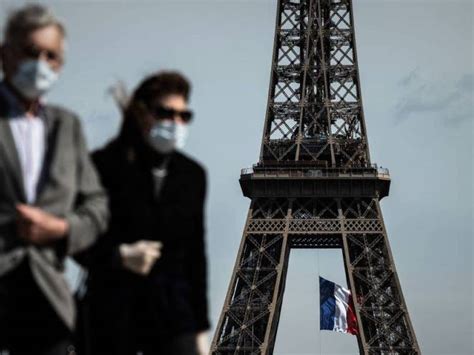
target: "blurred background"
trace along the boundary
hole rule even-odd
[[[354,13],[362,90],[372,161],[390,169],[392,180],[390,197],[382,201],[382,208],[401,284],[423,354],[473,354],[473,170],[473,99],[474,93],[473,2],[469,0],[354,0]],[[116,134],[120,121],[119,112],[107,90],[118,80],[122,80],[131,91],[145,75],[160,69],[178,69],[190,78],[194,85],[191,103],[196,115],[185,151],[207,167],[209,178],[207,205],[207,252],[209,259],[211,326],[216,326],[235,261],[250,200],[242,196],[238,182],[240,170],[258,161],[270,75],[276,7],[276,0],[112,1],[63,0],[59,1],[38,1],[50,5],[65,22],[68,33],[67,63],[61,80],[49,97],[50,101],[66,106],[80,114],[91,150],[101,146]],[[353,354],[358,351],[355,336],[319,331],[319,305],[318,274],[346,286],[341,250],[296,250],[291,252],[287,283],[275,354]],[[9,11],[23,4],[24,0],[0,0],[0,22],[2,26]],[[76,266],[69,264],[68,275],[71,285],[76,285],[79,274]]]

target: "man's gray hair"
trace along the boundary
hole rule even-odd
[[[61,22],[48,7],[38,4],[29,4],[11,13],[8,18],[4,33],[4,40],[6,44],[17,43],[23,40],[32,32],[38,29],[49,26],[56,26],[64,37],[65,35],[65,28]]]

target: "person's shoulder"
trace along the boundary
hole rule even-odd
[[[91,152],[91,159],[101,178],[103,185],[107,188],[113,181],[118,179],[120,175],[117,175],[123,167],[120,163],[119,152],[119,146],[116,138],[114,138],[101,147],[96,149]]]
[[[109,160],[119,151],[119,144],[116,138],[115,138],[105,143],[105,145],[101,147],[94,150],[91,154],[92,158],[96,163],[100,163],[105,162]]]
[[[175,151],[173,154],[173,158],[176,164],[181,170],[185,170],[192,173],[197,174],[205,178],[207,173],[206,169],[202,163],[195,158],[181,151]]]
[[[50,114],[55,118],[62,121],[71,123],[73,124],[80,125],[80,120],[78,114],[69,109],[59,105],[47,103],[44,107],[48,115],[49,114]]]

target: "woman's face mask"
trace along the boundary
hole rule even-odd
[[[157,151],[164,154],[169,153],[176,149],[183,149],[185,145],[188,134],[188,125],[184,123],[178,123],[172,120],[158,120],[151,129],[148,135],[148,143]]]
[[[54,71],[46,61],[38,59],[28,59],[21,62],[15,74],[12,78],[11,83],[25,98],[33,100],[42,96],[50,90],[59,77],[58,73]]]
[[[164,97],[151,108],[147,109],[152,126],[150,130],[147,134],[148,143],[157,151],[161,153],[169,153],[176,149],[183,149],[185,145],[188,133],[189,122],[192,120],[193,114],[187,107],[187,103],[184,97],[180,95],[172,94]]]

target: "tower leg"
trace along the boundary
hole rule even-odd
[[[419,354],[420,352],[407,310],[396,271],[381,213],[378,198],[364,200],[340,201],[340,210],[343,229],[342,233],[344,262],[349,286],[354,297],[354,305],[359,328],[359,345],[362,354]],[[373,222],[374,218],[378,221],[373,223],[374,228],[367,228],[369,220]],[[360,222],[358,229],[357,218]]]
[[[250,233],[253,211],[251,207],[228,292],[223,309],[211,347],[211,354],[271,354],[274,347],[281,306],[288,263],[289,253],[288,235],[284,233]]]

